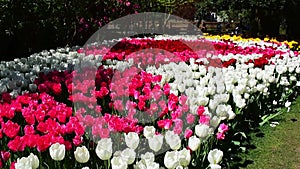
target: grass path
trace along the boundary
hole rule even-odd
[[[294,101],[290,111],[283,114],[272,120],[280,123],[275,127],[271,127],[267,123],[265,126],[261,127],[259,132],[253,133],[251,142],[256,148],[252,149],[245,157],[251,164],[247,165],[247,169],[300,169],[300,97],[298,97],[296,101]]]

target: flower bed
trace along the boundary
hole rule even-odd
[[[251,129],[264,124],[281,113],[280,108],[289,107],[290,103],[299,92],[300,57],[292,43],[271,40],[243,39],[236,37],[208,37],[202,38],[177,36],[158,36],[154,38],[116,40],[117,44],[111,50],[106,43],[73,51],[67,48],[47,51],[10,62],[1,62],[0,85],[1,100],[0,105],[0,138],[1,145],[0,168],[97,168],[206,168],[218,168],[231,166],[237,152],[242,152],[247,149],[242,144]]]

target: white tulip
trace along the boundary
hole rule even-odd
[[[182,166],[178,166],[174,169],[184,169],[184,167]]]
[[[207,158],[208,158],[209,163],[212,164],[217,164],[221,161],[223,156],[223,152],[221,150],[215,149],[214,150],[210,150],[210,151]]]
[[[185,90],[186,86],[182,83],[181,83],[179,84],[178,85],[178,89],[182,94]]]
[[[179,166],[180,162],[179,164],[178,156],[178,152],[177,151],[173,151],[169,152],[170,151],[166,152],[165,156],[164,157],[164,164],[168,169],[172,169],[178,166]]]
[[[148,152],[146,153],[141,155],[141,160],[144,164],[148,165],[150,163],[154,162],[155,158],[155,156],[152,152]]]
[[[204,96],[197,98],[197,105],[207,106],[206,105],[208,104],[209,100],[209,98]]]
[[[16,163],[15,164],[15,168],[18,169],[32,169],[32,165],[26,157],[22,157],[21,159],[18,158]]]
[[[204,138],[208,136],[209,134],[209,126],[204,124],[199,124],[195,126],[195,131],[196,135],[200,138]]]
[[[206,67],[203,65],[199,65],[199,71],[200,75],[204,76],[205,74],[206,76],[207,70],[206,72]]]
[[[211,164],[208,166],[212,169],[221,169],[221,166],[218,164]]]
[[[213,85],[209,85],[207,89],[209,94],[212,95],[214,95],[216,91],[216,87]]]
[[[143,130],[143,133],[144,135],[147,139],[153,137],[155,133],[155,127],[153,126],[145,126]]]
[[[276,67],[276,72],[280,74],[282,74],[286,72],[287,70],[287,69],[286,65],[279,65],[277,66]]]
[[[210,120],[210,126],[215,127],[213,128],[217,128],[218,127],[221,120],[218,116],[213,116]]]
[[[147,169],[160,169],[159,166],[159,164],[155,162],[151,162],[153,163],[149,163],[147,166]]]
[[[245,99],[241,99],[243,98],[239,95],[235,97],[234,96],[234,101],[237,107],[240,108],[244,108],[246,106],[246,102]]]
[[[193,78],[195,79],[199,79],[201,77],[201,73],[199,72],[193,72]]]
[[[15,168],[18,169],[37,169],[39,166],[39,161],[36,155],[35,155],[31,153],[30,154],[28,157],[23,157],[20,159],[18,158],[16,163],[15,164]]]
[[[31,153],[29,153],[31,154],[27,157],[31,164],[32,164],[32,168],[35,169],[39,167],[39,160],[37,156]]]
[[[298,75],[300,72],[300,67],[298,67],[300,66],[296,67],[295,71]]]
[[[292,102],[286,101],[285,106],[285,107],[289,108],[287,107],[290,107],[291,103]]]
[[[217,83],[217,91],[216,92],[220,94],[223,93],[224,93],[225,89],[226,89],[224,84],[220,83]]]
[[[215,110],[219,103],[217,100],[211,99],[209,102],[209,107],[211,110]]]
[[[216,109],[216,113],[218,117],[219,116],[222,120],[225,120],[226,119],[228,114],[226,105],[222,104],[220,105],[218,105]]]
[[[52,145],[51,145],[49,149],[50,155],[52,159],[56,161],[60,161],[64,159],[65,155],[65,145],[63,144],[56,143]]]
[[[168,130],[165,134],[165,139],[167,143],[173,151],[174,150],[178,150],[181,146],[181,141],[180,136],[172,131]]]
[[[138,147],[140,139],[139,141],[139,137],[137,133],[133,132],[129,132],[128,134],[125,134],[125,140],[126,144],[129,148],[136,149]]]
[[[235,118],[236,116],[236,115],[232,110],[231,108],[228,112],[228,120],[231,120]],[[230,104],[229,106],[231,107]]]
[[[199,147],[201,143],[201,141],[198,137],[194,136],[191,136],[188,141],[188,145],[189,147],[192,151],[196,151]]]
[[[97,145],[96,150],[95,150],[98,157],[102,160],[109,160],[111,158],[112,154],[112,142],[111,138],[104,138],[99,141],[98,141]]]
[[[134,165],[134,169],[147,169],[146,163],[145,165],[142,160],[140,161],[139,161]]]
[[[153,137],[149,138],[148,137],[148,141],[150,149],[156,152],[160,150],[162,146],[163,142],[163,137],[164,139],[163,135],[154,135]]]
[[[249,80],[248,83],[249,87],[251,87],[251,88],[255,86],[257,84],[257,80],[253,78]]]
[[[250,95],[249,93],[244,93],[244,97],[245,99],[249,99]]]
[[[124,161],[122,157],[113,157],[111,160],[111,165],[112,169],[127,169],[128,167],[127,163]]]
[[[224,86],[226,86],[226,90],[229,94],[230,93],[233,91],[234,88],[234,85],[230,84],[225,83],[227,84]]]
[[[180,164],[180,165],[184,167],[189,165],[191,160],[191,156],[190,151],[185,148],[181,150],[178,152],[178,160]]]
[[[129,148],[127,148],[121,152],[121,156],[123,160],[124,159],[128,165],[132,164],[135,160],[136,156],[136,154],[134,150]]]
[[[81,163],[85,163],[89,160],[90,156],[88,149],[84,146],[80,147],[77,147],[74,153],[75,158],[77,162]]]
[[[290,76],[290,80],[292,81],[296,81],[298,79],[294,76]]]

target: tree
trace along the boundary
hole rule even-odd
[[[286,0],[286,2],[284,5],[284,10],[283,12],[287,27],[287,34],[288,34],[290,39],[295,39],[300,40],[300,31],[299,20],[300,4],[300,0]]]
[[[137,0],[71,0],[32,0],[28,1],[16,0],[0,0],[0,30],[1,46],[0,51],[3,56],[22,57],[27,56],[32,53],[47,49],[61,47],[68,45],[83,45],[86,40],[98,29],[110,21],[126,15],[137,12],[140,6]]]
[[[286,4],[286,0],[204,0],[197,3],[199,13],[203,13],[209,11],[214,11],[218,13],[220,11],[226,11],[226,12],[230,19],[229,20],[243,21],[251,27],[251,31],[252,35],[258,35],[256,34],[264,35],[277,36],[279,33],[279,27],[281,22],[284,18],[283,12]]]

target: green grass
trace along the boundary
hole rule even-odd
[[[263,125],[265,126],[260,127],[259,131],[251,134],[251,138],[250,142],[255,147],[249,151],[244,157],[250,164],[245,168],[250,169],[300,169],[300,96],[293,103],[290,112],[286,112],[270,121],[276,121],[280,124],[273,128],[268,124]]]

